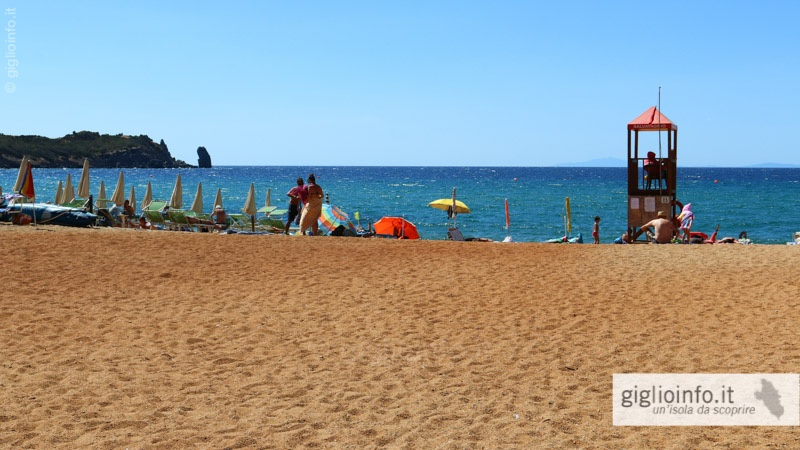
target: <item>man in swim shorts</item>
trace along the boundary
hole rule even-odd
[[[289,234],[289,228],[292,223],[299,214],[307,196],[307,192],[303,180],[300,176],[296,181],[297,185],[290,190],[287,195],[290,199],[288,214],[288,219],[285,226],[285,234]]]
[[[637,236],[651,227],[653,229],[654,237],[653,244],[666,244],[671,242],[672,238],[677,235],[677,231],[673,223],[666,217],[668,217],[666,213],[662,211],[658,211],[657,218],[641,226],[640,231],[636,234]]]

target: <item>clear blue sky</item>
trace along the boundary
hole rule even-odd
[[[394,165],[545,166],[603,158],[626,158],[627,123],[657,102],[660,85],[662,112],[679,125],[679,164],[686,166],[742,166],[767,162],[796,163],[800,133],[800,32],[800,2],[673,1],[669,2],[407,1],[309,1],[219,2],[185,1],[82,1],[2,0],[6,92],[0,92],[0,134],[58,137],[81,129],[111,134],[144,134],[167,143],[173,156],[196,165],[198,145],[207,147],[215,165]],[[656,136],[646,145],[658,147]]]

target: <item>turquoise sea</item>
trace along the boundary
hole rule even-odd
[[[170,198],[178,172],[182,178],[184,208],[191,206],[198,183],[202,181],[205,209],[210,210],[217,189],[221,188],[225,209],[237,213],[243,206],[250,183],[255,183],[259,207],[263,205],[269,188],[273,204],[286,206],[286,193],[298,178],[313,172],[332,203],[353,216],[358,210],[363,226],[384,216],[402,216],[416,224],[423,239],[445,239],[448,222],[446,213],[426,206],[432,200],[451,197],[453,188],[457,188],[457,197],[471,208],[472,213],[458,215],[457,222],[465,237],[483,237],[499,241],[506,237],[504,199],[508,199],[511,221],[510,234],[514,241],[542,241],[563,236],[564,198],[570,196],[574,236],[580,233],[590,242],[594,215],[601,216],[601,242],[610,243],[625,230],[627,197],[625,168],[477,167],[309,167],[232,166],[207,169],[124,169],[126,199],[132,185],[140,203],[149,180],[152,184],[154,200]],[[755,244],[785,244],[800,227],[800,168],[678,168],[678,199],[684,203],[692,203],[696,218],[693,230],[711,233],[716,225],[720,225],[719,237],[729,236],[738,237],[741,231],[746,231]],[[64,181],[69,173],[76,189],[81,169],[33,169],[37,201],[53,201],[59,180]],[[91,169],[91,190],[96,198],[102,180],[109,198],[112,194],[121,169]],[[13,187],[18,169],[0,169],[0,185],[6,191]]]

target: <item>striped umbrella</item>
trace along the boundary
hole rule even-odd
[[[321,213],[318,222],[320,227],[326,229],[331,232],[339,226],[342,225],[354,234],[356,233],[355,227],[350,220],[349,216],[339,208],[326,203],[323,203]]]

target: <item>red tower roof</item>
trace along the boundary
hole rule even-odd
[[[677,130],[678,126],[671,121],[654,106],[648,109],[635,119],[628,124],[628,130],[652,131],[665,130]]]

